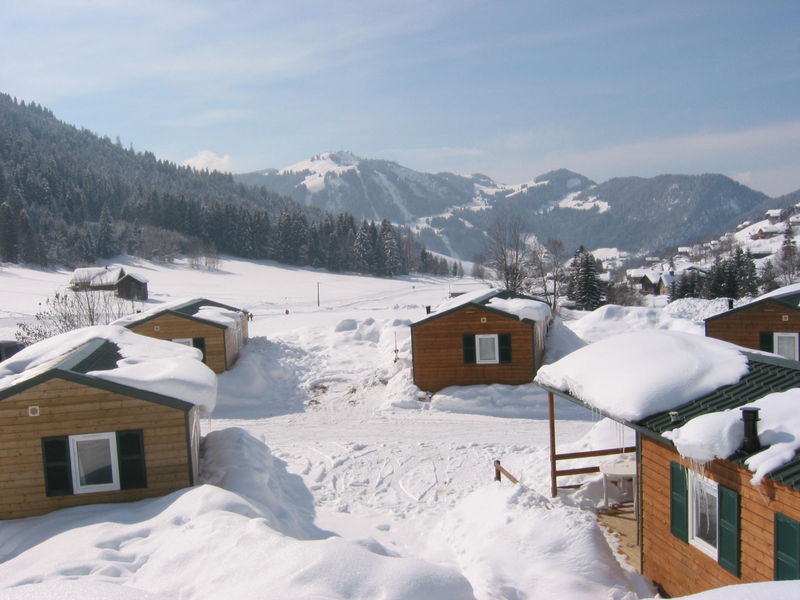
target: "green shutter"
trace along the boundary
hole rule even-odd
[[[498,334],[498,345],[499,363],[512,363],[512,353],[511,334]]]
[[[117,431],[117,447],[120,482],[120,489],[146,488],[147,484],[142,430]]]
[[[688,541],[688,499],[687,476],[686,470],[679,464],[675,462],[670,462],[670,524],[672,534],[684,541]]]
[[[769,352],[774,352],[774,334],[771,332],[759,332],[759,350]]]
[[[735,491],[719,484],[718,489],[718,561],[721,566],[738,577],[739,573],[739,496]]]
[[[476,354],[475,335],[471,334],[463,334],[463,359],[465,364],[476,364]]]
[[[42,438],[42,448],[44,467],[46,496],[52,496],[69,495],[73,494],[72,478],[69,451],[69,443],[67,435],[54,437]]]
[[[205,343],[205,337],[197,337],[192,339],[192,344],[194,348],[201,350],[202,354],[202,359],[205,363],[206,358]]]
[[[787,580],[800,579],[800,522],[794,520],[779,513],[775,513],[775,567],[774,580]]]

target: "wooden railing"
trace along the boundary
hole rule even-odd
[[[555,418],[554,396],[551,391],[549,394],[550,448],[551,488],[551,496],[556,497],[559,489],[566,489],[579,487],[579,485],[573,485],[557,486],[558,477],[599,472],[599,466],[595,466],[565,469],[557,469],[558,460],[566,460],[636,452],[635,446],[589,451],[565,453],[557,454],[556,449]]]

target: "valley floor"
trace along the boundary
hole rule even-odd
[[[580,493],[550,500],[546,396],[535,385],[450,388],[447,401],[419,402],[410,380],[409,323],[445,297],[449,288],[468,289],[482,282],[431,278],[378,279],[287,268],[254,262],[225,260],[219,273],[198,272],[181,265],[126,264],[126,269],[146,271],[156,301],[182,297],[208,297],[253,311],[250,341],[234,369],[220,376],[219,401],[213,416],[204,420],[204,480],[211,484],[128,505],[82,507],[0,525],[0,598],[49,598],[57,587],[69,597],[96,598],[439,598],[443,599],[604,598],[627,600],[652,597],[653,589],[615,554],[592,511],[602,496],[596,482]],[[8,267],[0,270],[0,336],[13,333],[12,322],[32,317],[32,308],[68,276]],[[622,429],[571,405],[559,406],[559,445],[586,448],[626,443]],[[698,325],[689,319],[662,314],[649,319],[638,309],[590,316],[569,324],[588,339],[639,326],[693,331]],[[561,323],[554,329],[550,359],[584,342]],[[493,461],[498,459],[522,484],[493,481]]]

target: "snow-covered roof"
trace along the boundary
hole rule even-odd
[[[200,407],[207,413],[212,412],[216,401],[217,378],[202,361],[202,352],[197,349],[136,334],[123,327],[109,325],[88,327],[69,332],[41,341],[26,348],[0,364],[0,392],[52,369],[60,369],[180,400]],[[115,349],[112,353],[102,342],[109,342]],[[91,365],[85,372],[78,365]]]
[[[670,410],[725,385],[736,383],[748,370],[747,358],[738,347],[720,340],[674,331],[652,330],[627,333],[605,339],[584,347],[551,364],[540,368],[534,381],[549,388],[561,391],[621,421],[634,422],[654,414]]]
[[[548,304],[542,301],[516,294],[498,288],[474,290],[443,301],[429,314],[414,323],[418,323],[457,309],[468,304],[477,304],[515,316],[521,320],[526,319],[539,322],[548,320],[552,318],[552,312]]]
[[[764,450],[748,457],[744,463],[754,473],[751,482],[756,485],[769,473],[795,458],[796,453],[800,446],[800,414],[797,409],[800,399],[800,389],[796,388],[787,391],[769,394],[758,400],[747,404],[747,406],[759,408],[758,436]],[[741,422],[741,411],[737,408],[699,415],[679,428],[663,433],[664,437],[672,440],[681,455],[702,464],[717,458],[727,459],[743,445],[744,431]]]
[[[125,316],[113,322],[112,325],[130,326],[152,318],[165,312],[172,312],[200,319],[225,327],[230,327],[236,324],[241,318],[243,310],[202,298],[184,299],[159,304],[145,311]]]
[[[88,267],[75,269],[70,284],[87,283],[92,286],[114,285],[124,274],[124,270],[120,267]]]
[[[764,294],[754,299],[753,302],[760,301],[769,298],[780,298],[784,296],[791,296],[796,294],[800,294],[800,283],[796,283],[785,286]]]
[[[125,271],[122,267],[87,267],[75,269],[69,284],[87,284],[92,287],[99,286],[109,286],[115,284],[126,275],[143,283],[148,283],[147,279],[139,275]]]
[[[780,217],[782,210],[780,209],[770,209],[765,212],[765,216],[772,217]]]

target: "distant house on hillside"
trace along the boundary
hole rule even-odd
[[[70,281],[70,288],[75,291],[114,291],[117,296],[124,299],[144,301],[148,299],[148,280],[136,274],[128,273],[121,267],[92,267],[90,268],[80,268],[75,270]]]
[[[705,319],[705,330],[706,336],[724,340],[748,348],[776,353],[790,360],[800,360],[800,285],[794,284],[774,291],[758,298],[752,302]]]
[[[750,234],[750,240],[770,239],[783,234],[785,230],[785,228],[779,225],[769,225],[760,227],[754,232]]]
[[[651,269],[627,269],[626,276],[629,282],[643,295],[663,295],[669,293],[669,289],[672,277],[669,273]]]
[[[668,597],[682,596],[732,584],[800,578],[800,456],[780,449],[800,439],[800,421],[788,419],[800,397],[800,363],[739,350],[727,345],[725,351],[703,345],[713,340],[682,334],[689,343],[641,344],[628,334],[587,346],[540,371],[536,381],[550,393],[552,432],[555,428],[552,408],[554,395],[584,406],[636,430],[635,507],[640,539],[638,549],[643,574],[655,582]],[[551,473],[556,474],[557,450],[551,447]],[[630,378],[631,371],[648,373],[646,378]],[[658,336],[674,337],[679,334],[658,331]],[[591,469],[584,466],[576,471],[583,474]],[[697,356],[702,357],[702,367],[696,367]]]
[[[103,326],[78,330],[32,345],[0,364],[0,408],[4,430],[0,438],[0,519],[27,517],[82,504],[131,501],[165,494],[197,483],[199,452],[199,410],[212,411],[216,396],[216,377],[200,361],[198,352],[136,335],[121,327]]]
[[[121,325],[139,334],[159,339],[168,340],[200,349],[203,354],[203,360],[216,374],[230,369],[237,360],[241,347],[247,342],[248,336],[247,312],[241,309],[203,298],[180,300],[157,306],[148,311],[127,316],[115,321],[114,325]]]
[[[770,209],[765,212],[765,215],[771,225],[775,225],[777,223],[781,220],[781,216],[782,210],[780,209]]]
[[[496,289],[469,292],[442,303],[435,312],[411,324],[412,354],[414,383],[422,390],[435,392],[449,386],[498,383],[519,384],[531,382],[542,361],[545,340],[552,318],[549,305],[537,299]]]

